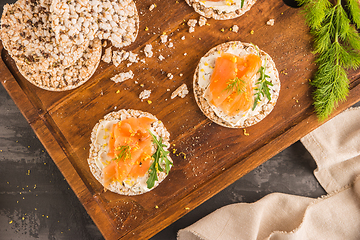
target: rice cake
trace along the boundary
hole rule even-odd
[[[51,71],[45,71],[39,70],[35,71],[29,68],[29,65],[16,62],[16,64],[21,74],[30,82],[38,87],[46,90],[55,91],[64,91],[73,89],[85,83],[93,74],[96,70],[101,58],[102,48],[101,44],[101,40],[95,39],[91,41],[87,49],[83,53],[81,57],[77,60],[75,64],[65,69],[60,66],[52,68]]]
[[[133,118],[148,117],[155,120],[151,125],[150,130],[157,138],[161,137],[163,142],[166,146],[165,152],[170,146],[170,135],[162,122],[158,120],[155,116],[149,113],[130,109],[127,110],[123,109],[118,111],[109,113],[95,125],[92,131],[91,136],[90,152],[89,155],[88,162],[90,170],[94,177],[104,186],[103,177],[103,168],[108,164],[102,160],[101,155],[106,155],[109,150],[105,133],[109,134],[111,132],[110,128],[113,124],[126,119]],[[114,181],[106,188],[111,191],[123,195],[138,195],[150,191],[156,187],[166,178],[167,173],[158,171],[157,174],[158,179],[152,188],[148,190],[146,183],[149,176],[148,172],[144,177],[139,177],[135,179],[126,179],[122,182]],[[165,164],[160,161],[159,160],[161,168],[165,169]],[[152,155],[157,150],[153,144]],[[169,153],[167,156],[172,163]]]
[[[107,0],[78,0],[74,1],[60,0],[53,0],[51,5],[52,19],[52,25],[57,39],[63,39],[73,41],[73,39],[88,39],[92,40],[96,37],[110,40],[115,47],[120,48],[127,46],[134,42],[137,36],[139,27],[139,18],[135,3],[131,0],[117,0],[113,1]]]
[[[203,1],[204,0],[186,0],[189,6],[193,7],[196,12],[203,16],[207,18],[213,18],[216,20],[224,20],[236,18],[242,15],[249,10],[255,4],[256,0],[229,0],[211,1],[207,0]]]
[[[254,45],[246,43],[242,43],[239,41],[234,41],[230,42],[224,43],[213,48],[204,55],[200,60],[195,72],[193,82],[194,93],[197,104],[204,114],[212,121],[222,126],[232,128],[243,128],[251,126],[259,122],[263,119],[273,110],[278,98],[280,90],[280,82],[279,75],[274,62],[270,56],[265,52],[259,49]],[[209,103],[205,93],[210,83],[211,75],[215,66],[216,59],[220,56],[222,52],[229,53],[239,56],[244,56],[248,54],[256,54],[260,56],[262,62],[262,66],[265,66],[265,74],[271,77],[266,80],[273,84],[273,86],[269,86],[270,90],[271,100],[267,100],[266,96],[261,96],[260,100],[254,110],[250,109],[244,112],[241,112],[232,117],[228,116],[220,109]],[[253,89],[255,89],[257,80],[259,79],[260,73],[258,72],[252,79],[253,85]]]
[[[55,43],[55,35],[51,28],[50,12],[49,12],[51,0],[19,0],[11,5],[5,4],[1,20],[1,27],[0,34],[4,47],[9,53],[15,61],[21,65],[27,65],[27,68],[37,72],[52,71],[52,68],[60,66],[64,68],[68,67],[76,62],[81,56],[86,47],[79,47],[79,45],[75,45],[63,47]]]

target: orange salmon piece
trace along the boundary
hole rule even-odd
[[[223,53],[216,61],[214,72],[218,78],[222,78],[221,84],[214,83],[211,89],[213,99],[212,103],[217,107],[223,110],[227,115],[232,116],[236,115],[241,111],[246,111],[252,106],[253,102],[253,85],[252,80],[253,76],[257,73],[260,68],[262,63],[260,57],[254,54],[249,54],[243,57],[239,57],[235,55],[227,53]],[[246,86],[243,92],[239,93],[230,90],[230,91],[224,90],[227,88],[229,81],[234,79],[236,77],[242,80]],[[225,61],[218,62],[219,58],[235,59],[236,65],[235,67],[231,62],[228,66],[228,73],[222,74],[219,72],[215,72],[218,64],[225,64]],[[220,69],[226,68],[222,65]],[[230,75],[233,78],[229,78]],[[217,99],[220,101],[215,101]],[[211,81],[210,87],[212,83]]]
[[[238,57],[232,54],[227,53],[223,53],[221,56],[216,59],[215,67],[210,79],[210,83],[209,87],[211,100],[210,101],[213,105],[218,106],[232,93],[225,90],[228,84],[227,84],[230,79],[234,79],[237,75],[235,71],[237,67],[237,61]]]
[[[156,120],[146,117],[142,117],[140,118],[130,118],[119,122],[113,125],[113,127],[108,144],[109,148],[108,156],[113,159],[110,164],[103,169],[103,178],[105,187],[113,181],[122,181],[129,176],[137,177],[142,176],[146,173],[150,166],[151,152],[151,148],[152,144],[151,140],[151,136],[148,131],[152,122]],[[128,146],[131,157],[129,158],[124,157],[120,159],[115,159],[121,152],[123,146]],[[148,165],[143,163],[148,162]]]
[[[226,114],[230,116],[234,116],[241,111],[247,111],[253,104],[254,99],[253,98],[253,84],[251,80],[254,76],[259,70],[261,66],[262,62],[259,56],[252,54],[248,54],[242,61],[238,61],[237,69],[237,77],[245,81],[246,88],[244,92],[240,94],[233,92],[228,98],[221,106],[221,107]]]

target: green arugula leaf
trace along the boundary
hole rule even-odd
[[[162,138],[158,139],[157,138],[150,130],[148,130],[150,134],[152,137],[152,142],[157,146],[156,151],[152,156],[153,162],[149,169],[149,178],[147,181],[147,188],[150,189],[154,186],[156,180],[157,181],[158,179],[157,174],[158,172],[162,172],[165,170],[159,165],[165,163],[165,168],[166,174],[168,174],[173,164],[168,158],[167,155],[170,153],[164,149],[168,146],[162,143]]]
[[[271,98],[270,90],[269,86],[273,86],[274,85],[265,78],[270,78],[271,77],[264,73],[266,69],[264,66],[261,66],[258,72],[260,73],[260,76],[256,83],[257,87],[254,90],[256,91],[254,95],[255,96],[254,103],[252,109],[253,111],[256,107],[258,102],[261,101],[261,97],[262,97],[266,96],[270,102]],[[266,65],[266,58],[265,60],[265,67]]]

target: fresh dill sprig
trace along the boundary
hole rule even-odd
[[[243,93],[246,85],[246,82],[243,80],[237,77],[233,78],[235,79],[230,79],[227,83],[227,87],[223,90],[225,91],[230,92],[236,92],[238,94]]]
[[[253,90],[257,90],[256,91],[254,95],[255,96],[254,103],[252,109],[253,110],[256,108],[257,104],[261,99],[261,96],[266,96],[270,102],[271,98],[271,96],[269,86],[273,86],[274,85],[270,82],[266,80],[266,78],[270,78],[270,76],[266,75],[265,70],[267,69],[263,66],[261,66],[258,72],[260,73],[260,76],[256,83],[257,87]],[[265,67],[266,65],[266,58],[265,60]]]
[[[119,151],[119,152],[113,160],[117,160],[118,161],[122,160],[125,161],[127,159],[131,159],[131,153],[130,149],[131,150],[129,145],[123,145],[118,147],[114,150]]]
[[[156,146],[157,147],[156,151],[152,156],[153,162],[149,169],[149,178],[147,181],[147,188],[150,189],[154,186],[156,180],[157,181],[158,180],[157,173],[159,172],[163,172],[164,170],[165,169],[161,168],[160,163],[165,163],[165,168],[166,174],[168,174],[170,170],[170,165],[174,164],[169,160],[167,156],[169,153],[169,151],[167,151],[163,148],[167,146],[166,145],[162,143],[162,138],[160,137],[159,141],[156,136],[149,131],[149,132],[152,137],[152,141]]]
[[[360,27],[360,7],[357,0],[347,0],[348,14],[345,10],[341,0],[337,0],[336,4],[332,4],[329,0],[298,0],[299,4],[303,4],[306,22],[310,28],[311,32],[314,36],[314,54],[317,54],[316,62],[318,65],[318,69],[311,84],[315,88],[313,95],[315,111],[320,120],[325,120],[333,111],[338,105],[339,101],[345,101],[349,91],[349,81],[346,70],[351,69],[357,69],[360,65],[360,37],[354,26]]]

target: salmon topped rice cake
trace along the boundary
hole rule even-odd
[[[269,55],[254,45],[238,41],[234,41],[221,44],[213,48],[201,58],[195,72],[193,83],[195,99],[202,112],[211,120],[220,125],[231,128],[243,128],[251,126],[259,122],[267,116],[273,109],[277,101],[280,90],[280,84],[279,75],[274,62]]]

